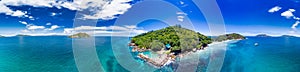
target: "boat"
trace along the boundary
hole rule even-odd
[[[256,43],[253,45],[257,46],[260,44]]]

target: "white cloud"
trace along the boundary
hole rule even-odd
[[[178,21],[183,22],[185,17],[187,14],[183,12],[176,12],[177,16],[178,14],[177,19]]]
[[[96,9],[93,11],[97,14],[89,15],[84,15],[84,19],[100,19],[107,20],[116,18],[116,15],[122,14],[126,12],[130,7],[131,9],[131,6],[128,2],[132,1],[130,0],[115,0],[111,1],[112,2],[106,4],[103,6],[101,7],[103,8]]]
[[[268,10],[268,12],[273,13],[278,11],[283,8],[280,8],[282,7],[276,6]]]
[[[27,29],[32,30],[41,29],[45,29],[45,27],[43,26],[29,25],[28,24]]]
[[[138,27],[134,25],[128,26],[130,25],[126,25],[124,26],[130,29],[134,29]]]
[[[44,29],[47,30],[54,30],[61,27],[61,26],[56,25],[52,25],[50,28]]]
[[[51,13],[51,16],[56,16],[58,14],[56,13]]]
[[[50,23],[46,23],[46,25],[53,25]]]
[[[281,16],[283,16],[289,19],[290,18],[294,16],[293,12],[295,12],[295,9],[290,9],[286,11],[282,13],[281,12]]]
[[[32,16],[27,17],[30,19],[34,19],[34,17]]]
[[[84,15],[83,19],[101,19],[105,20],[112,19],[116,18],[116,15],[122,14],[128,10],[130,7],[131,9],[131,4],[127,2],[131,2],[133,0],[75,0],[71,1],[63,0],[1,0],[0,3],[0,13],[5,13],[3,14],[14,16],[18,16],[18,17],[26,14],[27,13],[17,10],[18,11],[14,11],[7,6],[24,6],[24,5],[36,7],[48,7],[50,8],[55,7],[60,9],[63,7],[72,10],[82,11],[85,10],[91,11],[92,15]],[[96,14],[93,14],[94,13]]]
[[[74,31],[74,29],[72,28],[65,28],[63,33],[68,34],[75,32]]]
[[[178,21],[183,22],[184,20],[184,16],[177,16]]]
[[[188,15],[186,13],[182,12],[176,12],[177,15]]]
[[[89,26],[78,26],[80,27],[70,28],[66,28],[64,29],[64,33],[69,34],[79,32],[94,33],[97,35],[102,36],[111,36],[113,34],[115,36],[128,36],[129,33],[131,37],[131,35],[139,34],[147,32],[147,31],[142,30],[138,29],[134,29],[137,27],[135,26],[105,26],[101,27]]]
[[[25,13],[19,10],[18,10],[14,12],[13,12],[11,16],[14,16],[21,17],[25,15]]]
[[[25,29],[26,30],[21,30],[21,32],[26,33],[31,32],[29,30]]]
[[[297,29],[296,28],[300,22],[300,21],[296,21],[292,26],[291,28],[293,29]]]
[[[298,17],[294,17],[296,16],[292,17],[296,20],[300,20],[300,18]]]
[[[181,2],[179,3],[183,5],[185,3],[183,1],[179,1]]]
[[[22,24],[27,25],[28,23],[24,21],[18,21]]]

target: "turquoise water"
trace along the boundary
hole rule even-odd
[[[243,40],[236,43],[230,44],[228,48],[227,49],[225,60],[223,65],[222,72],[299,72],[300,70],[300,42],[300,38],[290,37],[248,37],[248,39],[247,40]],[[259,46],[254,46],[254,43],[259,43]]]
[[[63,72],[78,72],[75,62],[73,54],[72,45],[72,39],[68,38],[64,36],[38,36],[36,37],[14,37],[0,38],[0,72]],[[231,44],[227,46],[226,56],[221,71],[224,72],[296,72],[300,71],[300,51],[300,42],[300,38],[296,38],[288,37],[290,38],[282,37],[262,38],[252,37],[248,37],[248,39],[239,41]],[[129,72],[120,65],[114,56],[112,51],[110,37],[96,37],[96,44],[98,56],[102,65],[107,72]],[[170,71],[172,67],[177,65],[171,65],[161,70],[164,71]],[[207,61],[201,61],[200,66],[205,66]],[[254,46],[255,42],[259,43],[259,46]],[[144,63],[143,61],[137,59],[137,62]],[[148,51],[144,54],[150,54]],[[204,71],[206,69],[199,69]],[[199,67],[204,68],[206,67]]]

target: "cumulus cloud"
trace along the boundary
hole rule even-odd
[[[15,16],[20,17],[24,16],[26,13],[19,10],[16,11],[11,14],[11,16]]]
[[[278,11],[283,8],[280,8],[282,7],[276,6],[268,10],[268,12],[273,13]]]
[[[91,15],[84,15],[84,19],[100,19],[107,20],[116,18],[116,15],[119,15],[125,13],[130,7],[131,9],[131,6],[128,2],[132,1],[130,0],[112,0],[110,3],[106,4],[101,8],[94,10],[95,14]]]
[[[52,25],[50,28],[44,29],[47,30],[54,30],[61,27],[61,26],[56,25]]]
[[[78,26],[80,27],[70,28],[66,28],[64,29],[64,33],[69,34],[73,33],[80,32],[95,33],[96,35],[105,36],[109,36],[113,34],[113,35],[118,36],[125,36],[129,34],[138,34],[145,33],[146,31],[138,29],[134,29],[137,27],[135,26],[104,26],[100,27],[90,26]]]
[[[47,7],[51,8],[55,7],[60,9],[63,8],[68,8],[66,9],[81,11],[86,10],[91,11],[88,13],[93,13],[84,15],[83,19],[101,19],[105,20],[112,19],[116,18],[116,15],[122,14],[128,10],[130,7],[131,9],[131,4],[128,2],[131,2],[131,0],[75,0],[71,1],[63,0],[0,0],[0,13],[5,13],[3,14],[14,16],[18,16],[18,17],[26,15],[26,13],[19,10],[14,11],[7,6],[24,6],[24,5],[36,7]],[[53,13],[52,15],[54,15]]]
[[[294,17],[294,16],[293,12],[297,11],[294,9],[290,9],[286,11],[282,13],[281,12],[281,16],[283,16],[289,19],[289,18]]]

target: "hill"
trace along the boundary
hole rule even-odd
[[[229,34],[221,35],[214,39],[216,41],[223,41],[227,40],[240,39],[245,39],[245,37],[241,35],[236,33],[231,33],[233,34]]]
[[[78,33],[70,36],[67,37],[72,38],[87,38],[91,36],[86,33]]]
[[[15,36],[29,36],[31,35],[19,34],[17,35]]]
[[[202,48],[208,46],[206,45],[212,43],[212,40],[206,36],[204,36],[204,35],[189,29],[183,28],[180,26],[171,26],[159,30],[153,31],[152,31],[135,36],[132,39],[132,43],[134,43],[140,48],[145,48],[150,49],[154,51],[158,51],[162,49],[163,48],[170,46],[171,51],[182,51],[186,52],[187,51],[191,51],[196,48]]]
[[[266,34],[259,34],[255,36],[258,37],[272,37]]]

